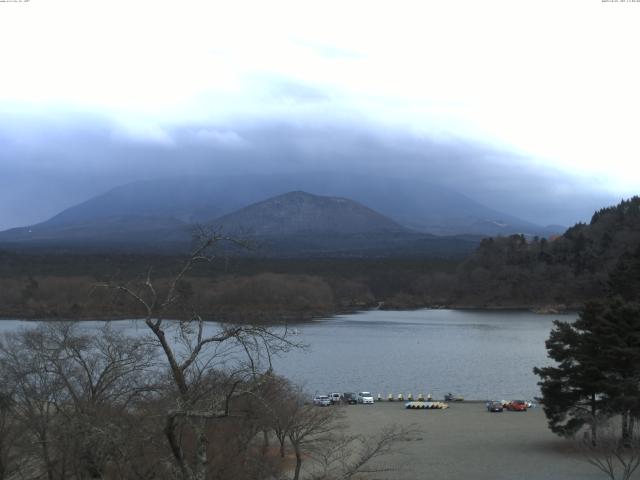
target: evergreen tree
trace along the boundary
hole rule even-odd
[[[640,305],[636,302],[625,302],[620,295],[608,300],[606,308],[601,317],[598,328],[598,339],[603,345],[598,361],[601,369],[606,378],[605,387],[609,401],[609,407],[610,413],[620,415],[622,421],[621,426],[621,436],[624,444],[630,444],[635,419],[640,417]]]
[[[605,301],[588,303],[575,323],[557,322],[546,344],[549,356],[558,363],[555,367],[535,368],[533,372],[541,377],[540,384],[544,400],[544,409],[552,431],[560,435],[571,436],[587,424],[591,425],[592,441],[596,441],[596,426],[599,419],[617,415],[621,417],[621,436],[624,444],[630,444],[635,419],[640,418],[640,247],[633,254],[624,256],[609,277],[609,290]]]
[[[586,425],[590,426],[592,442],[596,442],[598,421],[602,414],[608,411],[605,391],[606,379],[601,370],[598,359],[601,347],[594,332],[604,307],[598,303],[591,303],[586,306],[579,319],[573,323],[554,321],[555,326],[546,342],[549,357],[557,362],[557,366],[552,367],[534,368],[534,373],[541,377],[540,385],[543,397],[543,407],[551,430],[558,435],[570,437]]]
[[[609,290],[608,295],[611,297],[621,296],[624,301],[640,302],[640,246],[632,253],[626,253],[622,255],[615,268],[609,276],[608,286]]]

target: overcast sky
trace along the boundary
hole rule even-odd
[[[640,193],[640,64],[637,60],[640,41],[640,2],[604,2],[600,0],[497,0],[389,2],[353,1],[144,1],[32,0],[0,4],[0,229],[40,221],[66,207],[121,183],[145,177],[189,172],[209,174],[327,168],[371,168],[383,174],[408,175],[431,172],[481,202],[540,223],[571,223],[599,202]]]

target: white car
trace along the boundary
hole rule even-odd
[[[332,404],[337,404],[341,403],[342,397],[343,396],[339,393],[333,393],[329,394],[329,396],[330,399]]]
[[[363,404],[373,404],[374,400],[373,395],[369,392],[359,392],[357,395],[357,402]]]
[[[328,395],[316,395],[313,400],[313,404],[320,406],[329,406],[331,405],[331,401]]]

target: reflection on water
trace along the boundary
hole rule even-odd
[[[532,367],[549,364],[544,346],[554,319],[573,320],[576,315],[543,315],[514,311],[419,310],[415,311],[374,311],[340,316],[298,326],[296,340],[308,345],[309,349],[294,351],[274,360],[276,371],[303,385],[310,392],[338,392],[367,390],[385,396],[389,393],[431,394],[440,399],[448,390],[471,399],[490,399],[531,398],[539,393]],[[111,325],[132,335],[147,334],[146,327],[139,321],[114,321]],[[37,323],[12,320],[0,321],[0,333],[16,330]],[[82,322],[82,329],[96,329],[103,322]]]

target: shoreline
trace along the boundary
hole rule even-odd
[[[270,317],[280,317],[279,321],[269,321],[266,316],[254,323],[268,325],[301,325],[315,321],[331,319],[337,316],[379,311],[397,312],[427,310],[477,311],[486,312],[494,311],[499,312],[527,312],[539,315],[569,315],[578,313],[582,307],[577,306],[571,307],[562,306],[561,308],[522,306],[476,306],[454,305],[436,305],[404,308],[393,306],[393,308],[387,308],[383,305],[375,308],[363,308],[343,309],[327,312],[298,315],[288,313],[268,315]],[[106,316],[102,315],[71,317],[45,316],[26,316],[22,317],[0,314],[0,321],[17,321],[34,322],[45,321],[57,322],[110,321],[137,320],[144,321],[144,316],[130,316],[124,315]],[[204,318],[204,322],[213,322],[233,324],[252,323],[250,318],[247,322],[240,322],[212,317]]]

